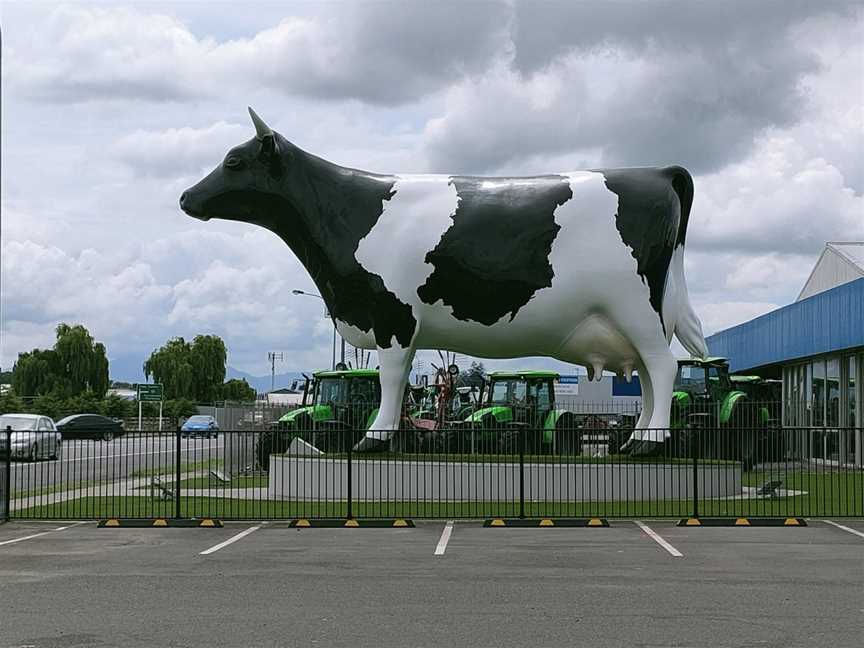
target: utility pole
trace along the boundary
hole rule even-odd
[[[275,363],[277,359],[280,361],[284,361],[284,357],[282,352],[268,352],[268,359],[271,363],[271,393],[275,388]]]

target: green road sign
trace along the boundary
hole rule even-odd
[[[163,385],[159,384],[138,384],[138,400],[142,402],[158,402],[163,400]]]

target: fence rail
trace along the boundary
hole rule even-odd
[[[0,433],[0,500],[0,514],[25,519],[68,519],[178,517],[218,517],[226,519],[362,518],[396,517],[433,518],[529,517],[834,516],[864,517],[864,470],[849,453],[835,452],[833,458],[813,457],[812,448],[829,440],[838,449],[864,444],[863,428],[714,428],[695,417],[685,429],[639,430],[640,439],[620,451],[621,437],[608,427],[533,427],[517,424],[416,429],[372,433],[325,422],[304,430],[242,430],[190,438],[177,431],[160,435],[129,433],[110,441],[65,440],[49,432]],[[373,436],[377,452],[359,452],[358,442]]]

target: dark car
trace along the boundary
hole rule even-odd
[[[97,414],[80,414],[65,417],[56,423],[56,427],[64,439],[85,439],[110,441],[115,437],[124,434],[122,421]]]

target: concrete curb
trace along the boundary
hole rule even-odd
[[[761,527],[780,527],[787,526],[800,527],[807,526],[806,520],[796,517],[776,518],[742,517],[737,518],[686,518],[679,520],[676,526],[699,526],[722,527],[760,526]]]
[[[290,522],[289,526],[293,528],[415,528],[414,520],[401,518],[387,519],[316,519],[298,518]]]
[[[219,528],[223,527],[223,521],[210,518],[192,519],[156,518],[148,519],[130,518],[110,518],[98,521],[97,528],[150,528],[154,527],[173,528]]]
[[[594,518],[494,518],[484,520],[483,527],[489,527],[588,527],[609,527],[610,525],[606,518],[592,517]]]

